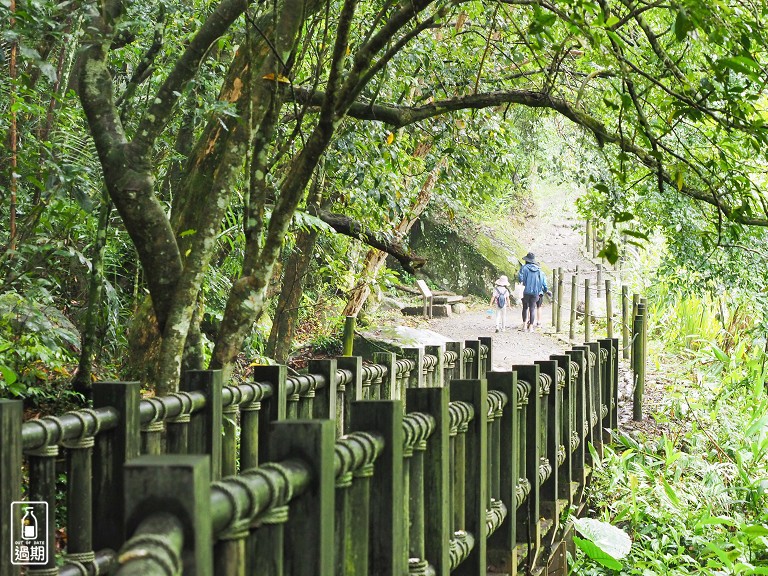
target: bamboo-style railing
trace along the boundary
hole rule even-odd
[[[592,444],[600,454],[606,431],[617,427],[618,339],[602,339],[506,372],[491,372],[492,348],[490,338],[377,354],[368,362],[357,356],[311,362],[306,374],[288,377],[285,366],[256,366],[249,384],[225,384],[216,370],[186,373],[180,392],[165,397],[141,399],[137,382],[107,382],[94,384],[93,408],[22,422],[21,402],[0,399],[0,509],[7,519],[12,501],[48,502],[47,564],[28,567],[26,574],[79,574],[323,575],[486,574],[489,566],[514,575],[525,566],[564,574],[565,528],[559,522],[566,507],[578,513],[589,477]],[[0,576],[20,574],[8,557],[8,527],[0,528]],[[56,549],[55,526],[66,530],[64,551]]]

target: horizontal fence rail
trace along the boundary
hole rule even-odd
[[[13,501],[40,501],[48,504],[46,564],[29,567],[27,574],[178,574],[373,575],[486,574],[489,567],[511,574],[549,565],[567,535],[563,512],[579,513],[590,474],[592,445],[598,455],[617,423],[619,340],[611,337],[573,347],[564,353],[504,372],[491,371],[493,349],[490,337],[373,355],[371,360],[355,357],[311,361],[306,374],[288,376],[285,366],[256,366],[250,383],[226,384],[217,370],[186,373],[179,392],[160,398],[140,398],[139,382],[95,383],[93,407],[22,423],[21,402],[0,399],[0,506],[6,517]],[[21,574],[8,556],[11,534],[3,527],[0,576]]]

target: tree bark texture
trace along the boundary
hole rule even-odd
[[[265,354],[280,363],[285,363],[290,352],[298,323],[301,301],[303,295],[306,275],[310,264],[318,233],[315,229],[307,232],[302,232],[298,234],[295,246],[286,263],[281,293],[276,308]]]
[[[104,198],[100,208],[97,235],[92,248],[90,277],[89,282],[86,318],[82,333],[82,342],[81,351],[77,373],[72,382],[74,390],[86,395],[90,393],[92,374],[92,365],[96,343],[96,335],[102,311],[102,299],[104,279],[103,270],[109,216],[112,210],[111,200]]]

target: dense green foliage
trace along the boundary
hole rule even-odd
[[[95,363],[97,374],[140,377],[167,391],[175,388],[182,367],[231,367],[243,351],[249,356],[262,354],[275,305],[292,287],[280,284],[297,250],[311,250],[309,265],[296,282],[303,295],[289,312],[304,330],[276,335],[288,340],[327,336],[339,323],[338,312],[357,283],[379,281],[363,274],[367,245],[335,233],[316,216],[320,209],[346,218],[408,257],[395,230],[417,202],[430,174],[436,175],[429,208],[450,218],[461,211],[505,209],[516,195],[527,193],[531,174],[574,182],[588,189],[583,211],[611,225],[610,239],[642,243],[656,232],[666,237],[668,256],[659,269],[680,294],[763,294],[765,278],[753,271],[763,252],[768,212],[764,189],[766,144],[763,22],[767,9],[763,2],[673,3],[575,0],[520,2],[426,0],[316,3],[296,0],[261,5],[244,0],[82,3],[2,0],[0,45],[10,81],[0,85],[0,133],[9,144],[1,153],[0,187],[8,210],[0,221],[4,294],[20,294],[27,308],[39,300],[67,316],[82,337],[81,371]],[[34,374],[72,376],[79,349],[71,348],[51,368]],[[2,356],[4,371],[22,382],[28,369],[16,358]],[[607,256],[618,257],[621,242],[608,243]],[[302,234],[319,229],[311,240]]]
[[[620,434],[614,447],[606,449],[605,457],[596,468],[591,502],[600,518],[626,530],[634,540],[631,553],[623,562],[622,574],[768,574],[768,397],[765,392],[768,367],[765,332],[754,313],[755,303],[747,299],[722,296],[723,301],[685,297],[663,285],[650,293],[651,308],[652,371],[651,424],[640,427],[638,432]],[[604,569],[582,557],[573,568],[574,574],[604,574]]]

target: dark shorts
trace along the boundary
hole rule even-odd
[[[536,303],[539,296],[536,294],[524,294],[522,300],[522,313],[523,321],[529,323],[535,323],[536,317]],[[530,318],[529,315],[529,310],[530,312]]]

